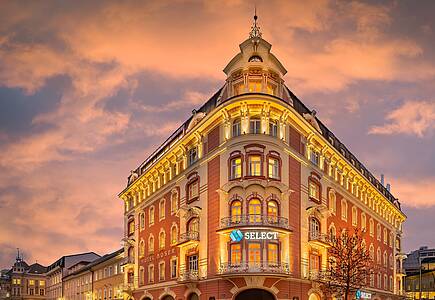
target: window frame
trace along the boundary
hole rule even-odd
[[[242,132],[241,131],[241,119],[239,118],[235,118],[232,123],[231,126],[231,135],[233,138],[236,137],[240,136]]]
[[[200,192],[200,178],[196,171],[195,172],[187,176],[188,181],[186,184],[186,203],[189,204],[195,201],[199,200]],[[191,193],[191,187],[192,189],[194,185],[197,185],[197,192],[195,196],[192,196]]]
[[[252,134],[261,134],[262,126],[261,118],[257,116],[253,117],[252,116],[249,120],[249,133]],[[254,124],[256,125],[253,125]]]
[[[271,151],[266,155],[267,167],[267,178],[270,180],[275,180],[279,181],[281,180],[282,172],[282,161],[279,153],[275,151]],[[270,167],[271,167],[270,160],[275,160],[277,163],[277,173],[275,177],[273,176],[271,176]]]
[[[244,156],[241,152],[242,151],[235,151],[231,153],[229,158],[228,161],[228,177],[230,181],[233,180],[238,180],[242,179],[244,174],[243,170],[243,166]],[[234,177],[233,171],[233,167],[232,162],[238,159],[239,159],[240,159],[240,176],[238,177]]]

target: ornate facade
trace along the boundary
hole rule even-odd
[[[364,166],[316,117],[285,85],[283,78],[287,71],[271,51],[271,45],[263,39],[255,20],[249,38],[240,45],[240,51],[224,69],[227,79],[223,87],[202,106],[129,176],[127,186],[119,195],[125,207],[125,228],[124,291],[135,300],[154,299],[261,299],[319,299],[325,297],[313,280],[326,265],[328,241],[340,228],[365,228],[365,242],[375,258],[376,270],[366,288],[373,298],[384,299],[392,298],[402,292],[401,276],[397,271],[397,260],[401,245],[401,228],[405,218],[398,201]]]

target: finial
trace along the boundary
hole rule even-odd
[[[261,38],[262,34],[260,31],[260,27],[257,26],[257,21],[258,17],[256,13],[256,7],[255,5],[254,12],[254,21],[252,27],[251,25],[251,30],[249,36],[249,38],[257,38],[255,37]]]

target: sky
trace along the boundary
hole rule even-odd
[[[103,254],[120,248],[123,228],[123,205],[117,194],[127,185],[127,176],[162,142],[225,82],[223,68],[238,51],[238,45],[248,37],[252,20],[254,1],[10,1],[0,0],[0,268],[10,268],[19,247],[28,263],[38,262],[47,265],[63,255],[86,251]],[[272,44],[272,51],[287,69],[286,84],[308,107],[317,111],[317,115],[375,176],[385,175],[408,218],[404,226],[404,252],[425,245],[435,247],[435,161],[435,34],[435,1],[256,1],[256,2],[262,37]]]

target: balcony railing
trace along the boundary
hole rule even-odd
[[[317,232],[310,232],[309,235],[309,242],[319,243],[320,244],[328,246],[332,244],[333,241],[330,236],[326,234],[322,234]]]
[[[288,263],[265,261],[259,262],[241,262],[240,264],[224,263],[220,263],[219,274],[236,274],[257,273],[268,273],[281,274],[290,275],[290,269]]]
[[[179,239],[177,244],[179,245],[184,244],[190,242],[199,241],[199,232],[195,231],[189,231],[180,235]]]
[[[247,226],[264,226],[281,228],[286,230],[290,230],[288,219],[284,217],[277,216],[257,215],[250,214],[248,215],[242,215],[227,217],[221,219],[221,226],[220,224],[221,229],[236,227]]]
[[[178,279],[179,282],[194,282],[199,280],[199,274],[198,270],[180,270],[180,275]]]

